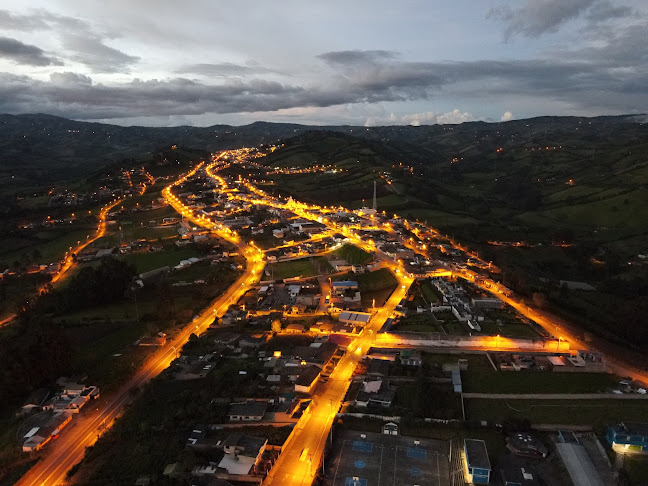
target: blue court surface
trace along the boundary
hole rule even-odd
[[[408,458],[421,459],[427,459],[427,451],[424,449],[409,447],[407,447],[407,451],[406,453]]]
[[[367,479],[358,478],[356,479],[353,477],[347,477],[345,482],[345,486],[367,486],[368,482]]]
[[[365,452],[371,453],[373,449],[373,443],[369,442],[361,441],[354,441],[353,443],[353,447],[352,447],[354,451]]]
[[[385,435],[376,433],[347,430],[341,432],[335,442],[331,459],[327,461],[326,479],[322,484],[329,486],[443,486],[449,485],[449,471],[447,455],[448,443],[443,441],[424,439],[415,439],[411,437]]]

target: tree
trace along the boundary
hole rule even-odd
[[[275,319],[272,321],[271,328],[272,332],[277,333],[281,331],[282,325],[280,320],[279,319]]]
[[[544,293],[540,292],[535,292],[532,294],[532,298],[535,306],[539,308],[543,308],[545,306],[546,302],[546,297]]]

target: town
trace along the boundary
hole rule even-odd
[[[138,265],[125,281],[126,313],[109,319],[101,309],[95,314],[65,314],[97,338],[107,323],[143,322],[126,350],[114,346],[110,360],[124,363],[124,381],[99,369],[86,369],[106,382],[86,384],[87,376],[60,379],[55,386],[34,391],[16,414],[22,418],[16,436],[25,454],[43,457],[17,484],[37,484],[56,473],[69,481],[92,482],[98,473],[113,484],[133,476],[135,484],[318,484],[341,485],[398,484],[612,484],[616,477],[610,455],[621,461],[629,451],[642,451],[647,436],[644,415],[647,385],[641,374],[607,358],[535,305],[531,307],[500,282],[498,267],[427,225],[380,211],[376,203],[357,209],[309,204],[269,192],[256,183],[271,174],[305,172],[263,166],[263,156],[273,148],[221,151],[176,179],[154,177],[142,169],[139,190],[121,194],[102,208],[97,233],[69,250],[52,274],[74,280],[84,268],[99,270],[110,258]],[[111,465],[126,454],[139,458],[120,471]],[[314,166],[313,171],[336,171],[332,166]],[[188,296],[202,294],[202,300],[188,303]],[[99,395],[99,388],[109,390],[109,400]],[[177,326],[162,325],[158,314]],[[163,443],[163,456],[153,452]],[[133,172],[123,182],[132,185]]]

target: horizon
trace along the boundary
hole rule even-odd
[[[134,124],[121,124],[116,122],[75,119],[47,113],[20,113],[16,114],[8,113],[0,113],[0,116],[44,116],[58,118],[81,123],[97,123],[103,125],[112,125],[127,128],[179,128],[183,127],[192,128],[208,128],[218,126],[234,127],[239,128],[259,124],[291,125],[318,128],[338,127],[361,128],[372,129],[394,127],[410,127],[414,128],[430,126],[457,126],[465,124],[475,123],[496,124],[514,122],[521,122],[543,118],[582,118],[586,119],[609,118],[627,118],[637,123],[642,124],[648,122],[648,112],[643,113],[605,114],[588,116],[568,115],[541,115],[524,118],[518,118],[510,120],[468,120],[455,123],[429,123],[413,125],[393,124],[376,125],[372,126],[347,124],[315,124],[291,122],[266,120],[256,120],[240,124],[235,124],[217,123],[209,125],[167,125],[163,126]]]

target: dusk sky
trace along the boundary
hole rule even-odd
[[[648,112],[648,6],[644,0],[473,0],[434,1],[330,0],[319,2],[288,0],[277,1],[151,0],[24,0],[4,3],[0,11],[0,113],[41,113],[127,125],[178,125],[245,124],[257,120],[298,123],[372,125],[454,123],[471,120],[496,121],[544,115],[598,115]]]

